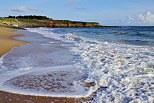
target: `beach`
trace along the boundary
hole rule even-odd
[[[24,30],[20,30],[23,31],[22,33],[15,33],[14,34],[15,30],[8,28],[1,27],[0,30],[0,35],[1,33],[0,39],[1,45],[0,47],[2,51],[0,52],[2,57],[2,63],[0,75],[4,75],[3,80],[1,77],[0,103],[70,103],[81,102],[83,99],[71,97],[71,95],[67,97],[64,96],[68,94],[63,93],[64,91],[69,93],[69,90],[73,90],[72,88],[72,84],[73,80],[81,79],[80,78],[80,76],[72,75],[73,73],[78,71],[73,71],[71,70],[75,67],[71,66],[70,66],[72,59],[72,58],[69,53],[68,49],[67,49],[62,46],[59,45],[63,42],[61,42],[54,40],[51,41],[55,43],[56,44],[49,43],[47,43],[51,40],[43,37],[37,34],[32,33],[28,33],[24,36]],[[28,69],[23,67],[30,64],[30,65],[33,65],[34,70]],[[27,90],[33,88],[34,92],[26,92]],[[33,54],[31,56],[32,60],[26,59],[27,58],[29,58],[29,54]],[[58,91],[62,93],[62,97],[58,96]],[[5,80],[4,78],[12,78],[11,81]],[[41,68],[42,64],[46,70],[46,72]],[[57,97],[56,95],[51,95],[50,97],[50,93],[52,94],[52,92],[57,94]],[[28,71],[28,70],[34,74],[25,73]],[[17,71],[15,70],[15,72],[11,70],[12,68],[17,70]],[[38,71],[34,68],[39,68],[40,70]],[[24,87],[24,91],[19,87]],[[56,58],[58,57],[55,56],[60,55],[61,57]],[[46,79],[49,78],[54,78],[52,79],[48,80]],[[72,78],[70,79],[66,79],[66,80],[63,78]],[[47,54],[47,57],[41,55],[44,55]],[[4,74],[3,71],[8,71]],[[24,56],[26,58],[21,60]],[[22,44],[26,44],[29,43],[28,45],[24,45]],[[64,65],[63,67],[59,66],[60,65]],[[3,68],[4,65],[7,69]],[[7,88],[10,84],[11,87]],[[40,82],[36,83],[36,80]],[[57,88],[57,91],[53,90]],[[21,72],[17,73],[18,70]],[[57,65],[58,65],[57,67],[53,67]],[[12,79],[14,81],[11,83]],[[40,91],[38,93],[37,95],[37,91]],[[38,72],[42,72],[43,73],[38,73]],[[61,55],[66,55],[66,58],[65,56]],[[59,69],[58,71],[55,69]],[[63,84],[65,84],[65,88]],[[7,85],[6,87],[5,89],[5,85]],[[41,89],[39,90],[39,88],[43,88]],[[8,51],[13,50],[10,52]],[[2,55],[7,54],[4,56]],[[23,85],[21,84],[26,83]],[[51,66],[51,68],[48,67]],[[62,60],[64,59],[65,61]],[[30,63],[28,62],[31,61]],[[66,63],[66,68],[65,66]],[[18,87],[16,88],[13,87]]]
[[[14,36],[22,36],[23,34],[18,33],[14,33],[15,30],[11,29],[12,28],[0,27],[0,56],[1,56],[10,51],[11,49],[20,45],[28,43],[29,42],[21,41],[13,39]]]
[[[154,0],[96,0],[91,0],[90,2],[87,0],[28,0],[24,2],[21,0],[1,0],[0,7],[1,7],[0,12],[0,103],[154,103],[154,5]]]

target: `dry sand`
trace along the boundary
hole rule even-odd
[[[21,41],[13,39],[14,36],[22,36],[23,34],[16,33],[12,32],[16,30],[10,29],[12,28],[0,27],[0,56],[1,56],[8,52],[13,48],[19,46],[21,44],[25,44],[29,42]]]

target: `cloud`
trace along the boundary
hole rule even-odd
[[[145,14],[141,14],[140,13],[139,18],[143,23],[148,24],[153,24],[154,26],[154,14],[150,13],[152,12],[148,12]]]
[[[69,1],[69,2],[64,5],[66,6],[71,6],[77,4],[81,3],[80,2],[75,0],[73,0]]]
[[[8,9],[11,11],[18,12],[26,12],[33,11],[34,12],[39,11],[37,9],[33,8],[29,8],[25,6],[21,6],[16,8],[12,8]]]
[[[150,12],[145,12],[147,13],[137,15],[135,16],[129,16],[128,19],[128,24],[133,25],[133,24],[136,25],[154,25],[154,14]]]

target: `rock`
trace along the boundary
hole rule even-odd
[[[94,82],[86,82],[85,81],[84,86],[87,87],[95,86],[97,84]]]

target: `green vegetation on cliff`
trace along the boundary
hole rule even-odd
[[[45,16],[34,16],[31,15],[27,16],[9,16],[4,18],[0,18],[0,25],[14,26],[23,27],[100,27],[99,23],[95,22],[86,22],[78,21],[62,20],[54,20],[51,18],[49,18]]]
[[[47,20],[51,19],[45,16],[40,16],[32,15],[29,15],[25,16],[9,16],[5,18],[10,18],[23,19],[32,19],[43,20]]]

